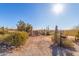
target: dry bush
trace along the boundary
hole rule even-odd
[[[69,40],[63,40],[63,47],[71,48],[75,48],[74,47],[73,41]]]
[[[66,36],[75,36],[77,34],[78,30],[65,30],[64,33]]]
[[[28,34],[25,32],[13,32],[8,35],[10,36],[6,36],[3,40],[5,40],[3,41],[9,44],[10,45],[17,47],[24,44],[28,38]]]
[[[65,48],[74,48],[73,40],[65,39],[60,40],[60,38],[56,39],[55,40],[52,36],[52,42],[56,43],[57,45]]]
[[[75,41],[79,41],[79,30],[75,36]]]
[[[4,30],[0,29],[0,33],[1,35],[9,33],[8,32],[8,30]]]
[[[54,36],[52,36],[51,39],[52,42],[55,42]]]
[[[5,34],[5,31],[1,30],[0,29],[0,34]]]

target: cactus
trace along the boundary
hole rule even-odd
[[[63,34],[61,30],[60,32],[60,48],[62,46],[62,42],[63,38],[62,39]]]
[[[58,26],[55,26],[54,40],[56,44],[59,45],[61,47],[62,46],[62,40],[64,39],[62,37],[63,36],[63,33],[60,31],[60,33],[59,33],[59,31],[58,31]],[[59,35],[60,34],[60,35]]]
[[[54,39],[55,43],[58,43],[57,39],[58,41],[58,26],[56,24],[55,28]]]

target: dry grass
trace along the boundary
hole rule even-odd
[[[64,33],[66,36],[75,36],[79,30],[65,30]]]
[[[9,36],[11,34],[7,34],[1,35],[0,33],[0,40],[2,40]]]
[[[63,46],[69,48],[74,48],[74,44],[72,40],[64,40],[63,42]]]

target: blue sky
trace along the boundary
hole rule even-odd
[[[0,26],[3,26],[11,28],[15,28],[17,23],[17,21],[21,20],[20,19],[26,22],[27,23],[33,24],[31,25],[35,28],[44,28],[48,26],[51,28],[54,28],[56,24],[57,25],[60,26],[58,27],[63,29],[72,28],[74,26],[78,25],[79,23],[79,4],[63,4],[65,5],[64,8],[65,6],[65,11],[61,14],[60,15],[56,15],[51,11],[52,7],[54,4],[49,4],[51,3],[47,4],[43,3],[45,4],[36,3],[38,4],[31,3],[33,4],[29,3],[23,4],[18,3],[20,4],[13,4],[15,3],[11,4],[7,4],[3,3],[5,4],[0,4]]]

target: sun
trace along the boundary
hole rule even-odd
[[[54,4],[52,9],[54,13],[58,15],[59,14],[63,13],[64,9],[64,5],[62,4]]]

